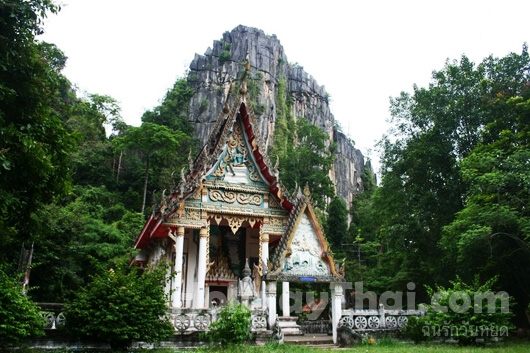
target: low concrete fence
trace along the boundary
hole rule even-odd
[[[46,330],[55,330],[64,327],[66,319],[63,311],[65,306],[61,303],[37,303],[37,305],[40,309],[41,314],[45,321],[44,328]]]
[[[342,315],[338,325],[340,327],[344,326],[356,331],[368,332],[371,331],[394,331],[399,330],[405,327],[408,321],[408,318],[412,316],[423,316],[425,313],[421,310],[388,310],[383,307],[381,304],[378,310],[358,310],[350,309],[342,310]]]

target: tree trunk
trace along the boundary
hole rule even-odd
[[[147,189],[148,181],[148,175],[150,162],[149,164],[149,158],[147,158],[146,162],[145,175],[144,180],[143,199],[141,211],[142,215],[144,213],[146,202]]]
[[[123,151],[120,151],[120,153],[118,161],[118,165],[116,175],[116,182],[120,181],[119,180],[120,171],[122,162]]]

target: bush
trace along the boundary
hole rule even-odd
[[[477,299],[476,295],[487,293],[493,293],[491,288],[496,278],[492,279],[481,285],[477,279],[470,285],[466,284],[457,277],[450,288],[439,287],[427,289],[432,301],[431,305],[427,306],[425,316],[410,319],[404,332],[407,337],[417,342],[422,340],[437,339],[454,339],[463,344],[471,344],[476,343],[478,338],[483,339],[500,336],[504,333],[507,335],[509,330],[513,328],[511,322],[512,312],[501,312],[501,301],[498,296],[494,302],[493,312],[489,312],[486,306],[482,307],[481,312],[477,309],[483,305]],[[439,310],[443,307],[448,310]]]
[[[219,62],[221,65],[230,60],[231,59],[231,55],[229,51],[223,50],[220,55],[219,58]]]
[[[116,270],[109,270],[93,278],[92,282],[83,290],[79,292],[74,301],[66,305],[66,322],[67,328],[75,337],[89,339],[110,344],[112,348],[121,350],[126,348],[134,341],[154,342],[169,337],[174,331],[172,325],[165,317],[167,310],[165,296],[163,291],[164,271],[159,269],[142,273],[140,269],[135,268]]]
[[[218,315],[218,319],[210,325],[210,330],[206,333],[206,337],[210,343],[220,344],[224,346],[230,344],[240,344],[246,342],[250,337],[251,312],[245,305],[234,303],[229,303],[221,309]]]
[[[428,338],[423,332],[422,327],[428,324],[424,317],[417,317],[413,316],[409,318],[407,324],[402,334],[416,343],[424,341]]]
[[[4,347],[9,344],[19,343],[22,339],[33,336],[39,336],[43,334],[44,321],[37,306],[28,298],[22,292],[22,287],[17,281],[10,277],[0,268],[0,347]]]

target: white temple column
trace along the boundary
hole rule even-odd
[[[289,286],[289,282],[282,282],[282,313],[284,317],[289,317],[290,315],[290,305]]]
[[[260,244],[261,250],[261,259],[260,259],[262,266],[263,269],[265,269],[268,263],[269,253],[269,235],[265,233],[261,235],[261,240]],[[261,288],[262,306],[264,310],[267,306],[266,287],[266,283],[262,279]]]
[[[332,325],[333,341],[336,345],[337,341],[337,332],[338,324],[342,314],[342,310],[343,288],[340,283],[331,283],[330,286],[332,297]]]
[[[268,321],[269,327],[271,330],[276,321],[276,282],[272,281],[267,283],[267,293]]]
[[[197,278],[197,287],[196,294],[195,303],[194,307],[198,309],[205,309],[205,286],[206,266],[207,258],[206,260],[207,251],[206,251],[208,232],[208,228],[203,226],[200,230],[199,245],[198,261]]]
[[[177,234],[174,245],[175,251],[175,259],[173,272],[174,272],[173,282],[173,286],[172,307],[177,308],[182,308],[182,278],[183,256],[183,252],[184,238],[185,228],[180,225],[177,229]]]

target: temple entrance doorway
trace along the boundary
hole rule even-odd
[[[247,261],[252,274],[253,280],[260,276],[257,275],[259,252],[259,224],[253,223],[254,227],[247,221],[242,222],[240,226],[234,231],[235,228],[230,226],[229,219],[223,217],[219,222],[213,221],[210,224],[209,251],[209,268],[206,277],[206,284],[209,288],[207,292],[209,296],[206,301],[209,307],[220,306],[224,305],[230,301],[238,300],[238,288],[239,282],[244,276],[244,271]],[[254,283],[255,298],[259,298],[259,287]]]

